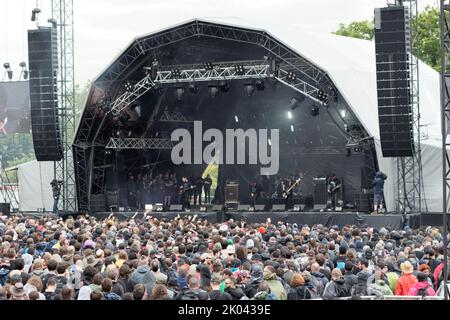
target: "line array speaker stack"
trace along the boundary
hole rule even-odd
[[[61,138],[58,114],[57,72],[58,66],[57,33],[56,28],[46,27],[39,27],[37,30],[28,30],[28,42],[30,79],[29,83],[30,91],[31,118],[33,141],[36,157],[38,161],[59,161],[63,159],[63,148]]]
[[[414,150],[413,123],[412,104],[410,82],[410,39],[409,10],[403,6],[391,6],[389,7],[375,9],[375,40],[378,107],[379,122],[381,146],[384,157],[408,157],[413,156]]]

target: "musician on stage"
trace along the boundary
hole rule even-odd
[[[260,187],[255,180],[250,185],[250,204],[253,209],[254,207],[255,209],[256,201],[259,197],[261,192],[261,188]]]
[[[334,173],[330,178],[329,177],[327,191],[332,203],[332,210],[336,210],[336,204],[338,199],[338,193],[341,187],[341,182],[337,177]]]
[[[384,183],[387,178],[385,174],[381,172],[377,172],[373,181],[372,180],[372,185],[374,193],[374,214],[380,213],[383,211],[384,191]]]
[[[172,179],[170,178],[168,173],[167,172],[164,176],[163,180],[164,186],[164,206],[166,207],[170,207],[171,203],[171,195],[172,197],[174,183]]]
[[[58,204],[61,192],[61,187],[64,181],[53,179],[50,184],[52,188],[52,193],[54,201],[53,209],[53,213],[56,214],[58,213]]]
[[[206,204],[210,204],[211,203],[210,196],[210,192],[212,184],[212,180],[209,174],[203,179],[203,187],[205,195],[205,202]]]
[[[201,207],[202,203],[201,195],[202,196],[203,183],[201,175],[197,175],[194,180],[193,183],[193,189],[194,205],[197,205],[197,200],[198,198],[198,203]]]
[[[183,176],[181,184],[179,188],[180,203],[182,204],[182,210],[189,211],[190,209],[190,191],[192,188],[191,184],[187,176]]]

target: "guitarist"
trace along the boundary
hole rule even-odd
[[[183,176],[182,179],[181,186],[180,184],[179,191],[180,201],[182,205],[182,210],[187,211],[191,210],[190,209],[190,192],[192,188],[191,184],[187,176]]]
[[[251,207],[255,208],[256,202],[256,201],[259,197],[261,192],[261,189],[259,185],[258,185],[256,181],[253,181],[250,185],[250,203]]]
[[[284,192],[283,191],[283,196],[286,200],[285,204],[286,206],[286,210],[291,209],[293,206],[293,192],[295,187],[301,180],[299,177],[294,183],[290,176],[286,181],[285,186],[286,188]]]
[[[328,194],[331,199],[332,205],[332,210],[336,210],[337,196],[339,191],[341,187],[341,183],[340,181],[334,173],[329,179],[328,184],[328,189],[327,187]]]

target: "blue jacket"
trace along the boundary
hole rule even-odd
[[[380,172],[377,172],[373,181],[372,180],[372,185],[374,193],[378,194],[382,194],[384,189],[384,182],[387,178],[387,177],[384,173]]]

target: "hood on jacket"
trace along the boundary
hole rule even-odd
[[[136,270],[136,272],[143,274],[144,274],[150,271],[150,267],[146,265],[142,266],[139,266]]]
[[[277,280],[277,276],[276,274],[271,272],[265,271],[263,274],[264,280]]]
[[[334,282],[340,285],[344,285],[345,284],[345,280],[344,277],[341,277],[335,280],[333,280]]]

